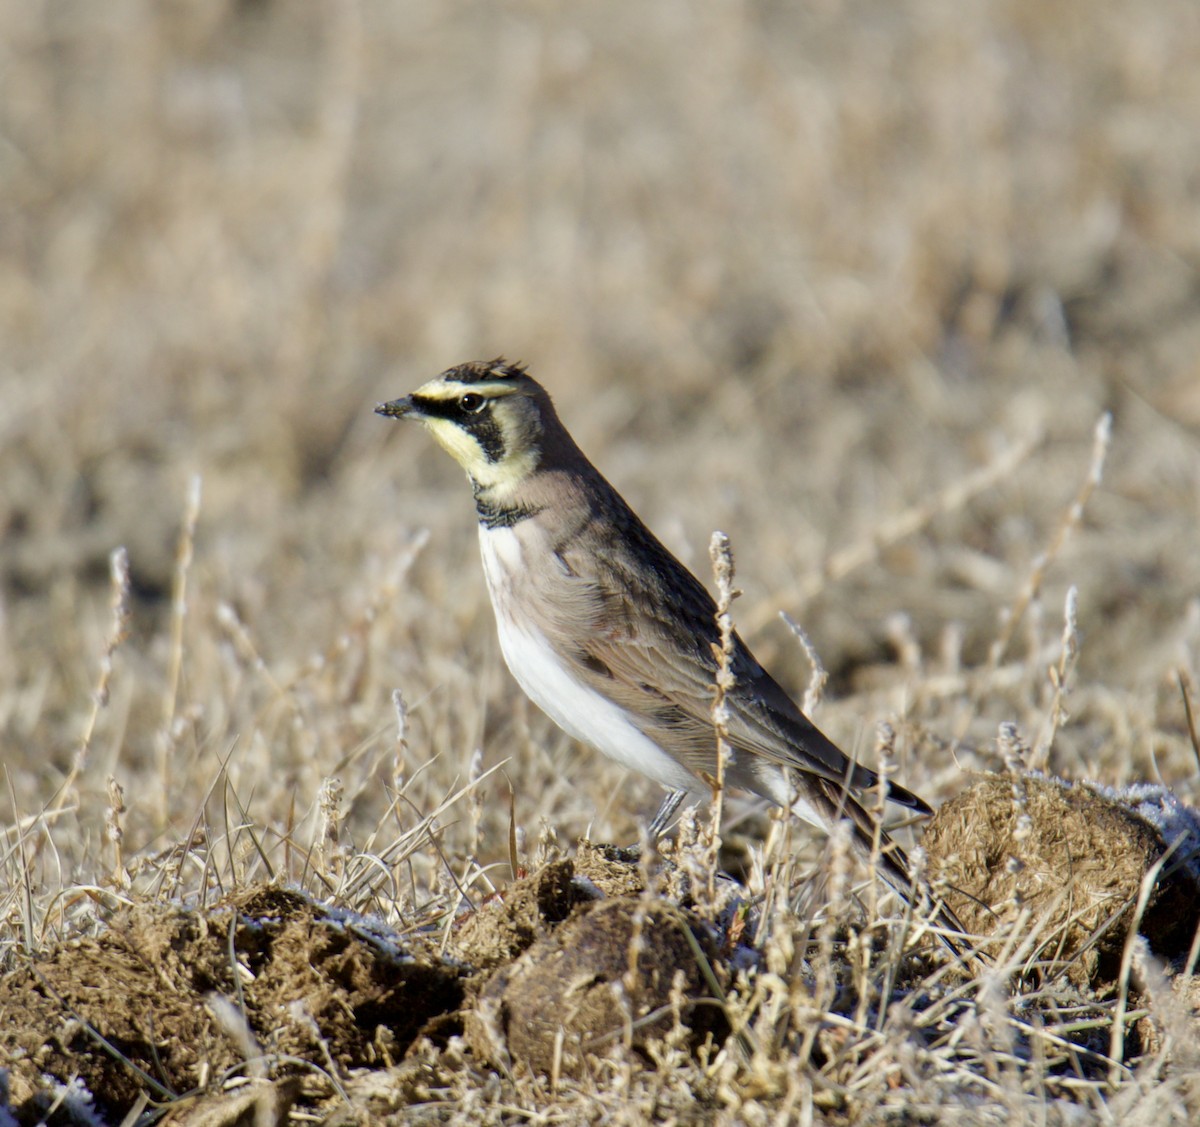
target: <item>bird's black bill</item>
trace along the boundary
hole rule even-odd
[[[411,396],[407,396],[395,400],[379,404],[375,409],[375,413],[387,417],[401,418],[413,412],[413,405]]]

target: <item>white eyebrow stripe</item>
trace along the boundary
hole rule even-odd
[[[513,394],[518,390],[511,383],[496,381],[462,382],[439,379],[430,382],[417,389],[413,394],[414,398],[425,398],[430,400],[445,401],[453,400],[468,392],[474,392],[490,398],[502,398]]]

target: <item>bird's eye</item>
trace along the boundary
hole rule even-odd
[[[460,396],[459,405],[462,410],[467,413],[474,414],[482,410],[486,402],[484,396],[476,393],[467,393]]]

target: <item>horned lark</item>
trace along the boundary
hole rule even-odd
[[[499,360],[452,367],[408,396],[377,406],[379,415],[418,419],[467,472],[474,492],[483,562],[503,655],[512,674],[529,697],[571,736],[663,785],[669,792],[652,826],[661,831],[685,797],[703,798],[716,771],[717,746],[711,713],[717,667],[712,645],[719,640],[716,603],[699,580],[664,547],[581,451],[559,419],[549,395],[522,367]],[[878,785],[875,773],[849,760],[811,721],[735,636],[731,667],[736,682],[729,695],[727,783],[765,798],[824,828],[843,816],[852,819],[860,848],[868,849],[876,829],[873,818],[850,793]],[[906,859],[885,837],[882,876],[903,895],[910,887]],[[922,813],[931,809],[909,790],[892,785],[888,798]]]

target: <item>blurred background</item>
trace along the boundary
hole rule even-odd
[[[224,766],[252,816],[267,821],[311,813],[322,777],[343,777],[352,824],[375,826],[396,784],[420,807],[505,756],[521,825],[628,837],[655,790],[576,750],[523,700],[501,665],[477,556],[471,498],[459,471],[421,432],[376,418],[371,409],[453,364],[502,355],[529,363],[583,447],[672,549],[706,579],[710,531],[728,531],[738,557],[742,632],[790,688],[802,692],[810,667],[776,612],[801,621],[831,675],[819,721],[868,760],[879,720],[895,723],[904,781],[938,799],[962,786],[960,767],[993,766],[996,721],[1014,718],[1032,743],[1047,719],[1067,587],[1078,588],[1081,652],[1050,767],[1111,782],[1161,778],[1195,797],[1195,766],[1178,679],[1195,676],[1200,630],[1200,10],[1193,1],[818,0],[808,3],[432,3],[0,0],[0,749],[19,811],[43,809],[87,744],[64,833],[84,857],[100,836],[109,774],[126,788],[128,848],[152,847],[191,822]],[[111,629],[109,553],[130,551],[129,621],[94,728],[89,721]],[[1114,422],[1104,481],[1059,547],[1093,460],[1093,428],[1107,410]],[[507,787],[495,778],[472,816],[486,835],[508,824]],[[190,562],[177,556],[193,476],[203,483]],[[409,702],[406,743],[396,742],[392,690]]]

